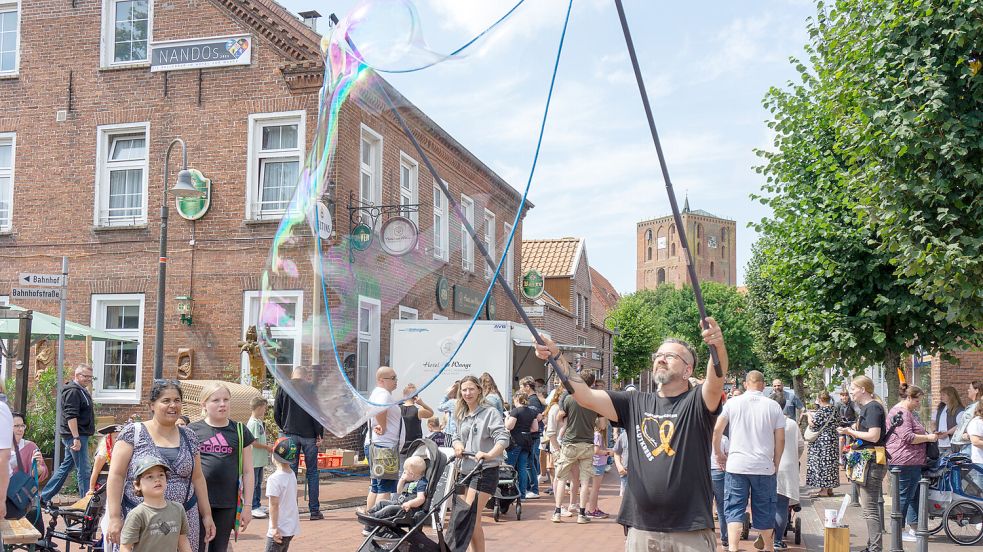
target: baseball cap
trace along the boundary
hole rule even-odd
[[[274,459],[275,460],[282,463],[291,464],[297,461],[298,455],[299,445],[293,438],[287,437],[282,437],[276,441],[272,454]]]
[[[102,435],[108,435],[112,433],[116,433],[122,431],[124,425],[114,424],[109,425],[105,426],[98,429],[97,432]]]
[[[165,472],[170,472],[170,467],[165,461],[159,458],[151,456],[141,458],[137,461],[134,473],[134,478],[137,479],[145,472],[154,467],[159,466],[163,468]]]

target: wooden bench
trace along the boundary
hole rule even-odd
[[[24,518],[12,520],[0,520],[0,542],[2,542],[4,551],[23,550],[33,552],[38,541],[42,536],[33,525]]]

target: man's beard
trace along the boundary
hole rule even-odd
[[[662,385],[669,383],[675,380],[675,375],[671,373],[668,369],[663,370],[656,370],[653,379],[657,384]]]

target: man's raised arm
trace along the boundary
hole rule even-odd
[[[580,406],[591,410],[613,422],[618,422],[618,416],[610,397],[606,391],[592,389],[584,382],[582,378],[571,369],[565,358],[559,355],[559,347],[548,337],[542,336],[545,343],[542,345],[536,344],[536,356],[544,361],[551,357],[555,359],[558,370],[567,377],[570,384],[574,390],[573,397]]]
[[[720,403],[723,392],[724,382],[728,369],[728,356],[721,329],[713,317],[707,317],[708,327],[702,330],[702,335],[706,345],[715,347],[721,367],[721,375],[717,376],[713,364],[712,357],[708,359],[706,375],[702,389],[703,398],[706,406],[711,412],[716,411]]]

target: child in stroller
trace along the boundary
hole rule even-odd
[[[398,497],[393,501],[384,500],[380,501],[367,512],[374,517],[380,519],[393,520],[405,512],[410,512],[420,508],[426,503],[428,480],[425,476],[426,462],[421,456],[410,456],[404,461],[403,472],[397,486]],[[371,530],[366,526],[365,535]],[[384,534],[380,537],[389,536]]]

